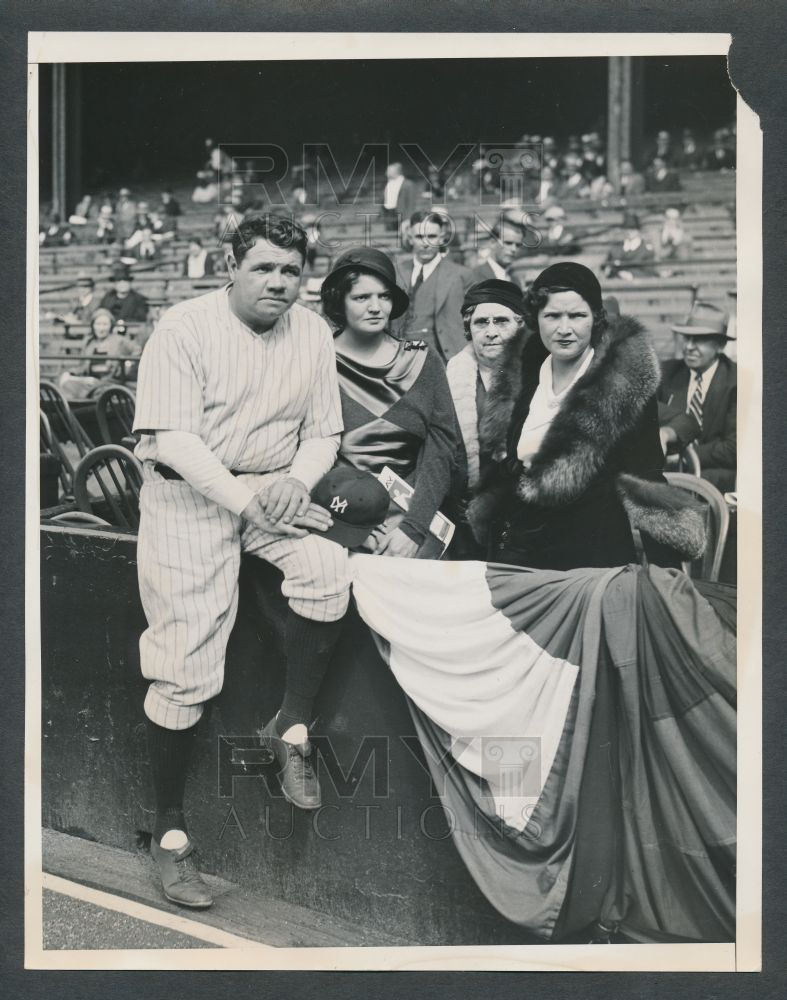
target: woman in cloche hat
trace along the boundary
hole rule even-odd
[[[380,555],[426,558],[441,551],[428,532],[432,519],[448,493],[457,460],[460,439],[443,363],[420,341],[397,340],[390,332],[390,321],[408,311],[409,295],[397,285],[394,266],[389,257],[377,249],[357,247],[338,255],[321,288],[324,315],[336,325],[335,342],[344,424],[338,462],[379,475],[386,466],[415,488],[406,513],[393,503],[385,524],[372,535],[371,548]]]

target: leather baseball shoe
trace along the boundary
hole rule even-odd
[[[193,846],[191,840],[182,848],[175,850],[161,848],[154,837],[151,841],[151,854],[158,868],[165,897],[178,905],[198,909],[203,909],[211,906],[214,898],[209,888],[200,875],[192,854]]]
[[[264,746],[270,747],[279,766],[279,779],[285,799],[293,805],[304,810],[311,810],[319,808],[321,804],[321,792],[319,782],[312,763],[312,746],[308,740],[301,744],[291,744],[281,739],[275,731],[275,716],[264,728],[260,734]]]

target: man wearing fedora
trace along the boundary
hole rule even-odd
[[[700,461],[701,476],[723,492],[735,490],[736,462],[737,367],[723,352],[730,337],[726,314],[709,303],[697,302],[685,324],[671,328],[682,340],[683,358],[666,361],[662,367],[662,380],[659,392],[659,419],[662,444],[664,450],[680,452],[689,444],[694,444]]]
[[[133,277],[128,265],[117,263],[113,267],[110,277],[114,287],[106,292],[101,301],[100,307],[108,309],[116,320],[121,319],[127,322],[143,322],[147,319],[148,311],[148,300],[132,288]]]

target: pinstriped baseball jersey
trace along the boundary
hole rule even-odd
[[[327,323],[314,312],[294,303],[269,331],[259,336],[236,317],[229,306],[228,286],[174,306],[163,315],[143,352],[140,367],[134,427],[135,431],[178,430],[197,433],[226,468],[252,472],[272,472],[290,468],[301,441],[340,434],[343,426],[332,336]],[[140,460],[158,460],[154,433],[144,433],[135,451]]]

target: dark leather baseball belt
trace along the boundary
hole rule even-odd
[[[153,470],[167,480],[183,481],[183,477],[172,468],[162,463],[156,462],[153,465]],[[243,470],[232,470],[231,468],[230,473],[234,476],[253,474]]]

